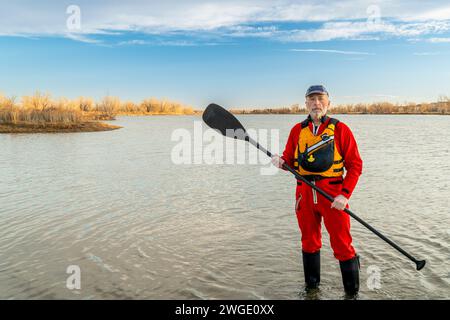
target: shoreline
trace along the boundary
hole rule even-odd
[[[446,115],[450,115],[450,113],[429,112],[427,113],[406,113],[408,112],[403,113],[399,112],[393,113],[368,113],[356,112],[334,113],[329,114],[342,115],[441,115],[445,116]],[[193,114],[170,114],[148,113],[144,114],[130,113],[129,114],[125,113],[119,113],[115,116],[168,116],[166,115],[175,116],[195,116],[202,115],[204,111],[200,111],[196,110]],[[236,112],[232,110],[229,110],[231,114],[238,115],[303,115],[307,116],[307,113],[281,113],[273,112],[275,113],[257,112],[250,112],[248,113]]]
[[[450,115],[450,113],[356,113],[358,112],[352,113],[347,112],[345,113],[331,113],[331,112],[328,114],[333,115],[427,115],[425,116],[431,115],[446,116]],[[239,112],[235,112],[231,111],[232,114],[239,115],[303,115],[307,116],[309,114],[305,113],[275,113],[255,112],[243,113]]]
[[[187,116],[196,115],[197,113],[193,112],[193,113],[186,114],[178,113],[135,113],[131,112],[129,113],[123,112],[119,112],[114,114],[115,118],[117,116]],[[198,114],[201,114],[204,112],[202,111],[200,112],[198,112]]]
[[[119,129],[123,127],[108,124],[100,122],[81,122],[83,123],[65,124],[47,124],[39,123],[41,124],[29,123],[19,123],[15,124],[9,123],[0,123],[0,134],[23,133],[65,133],[86,132],[90,132],[109,131]]]
[[[57,123],[0,123],[0,134],[29,133],[65,133],[88,132],[110,131],[122,128],[121,126],[114,125],[102,122],[92,120],[87,122],[65,124]],[[417,115],[428,116],[432,115],[439,116],[449,116],[450,113],[341,113],[331,114],[330,112],[330,116],[337,115],[394,115]],[[145,114],[129,113],[130,114],[122,113],[117,114],[114,116],[165,116],[169,115],[174,116],[200,116],[204,111],[197,111],[192,114],[153,114],[149,113]],[[242,116],[253,115],[264,115],[268,116],[287,115],[308,115],[304,113],[239,113],[232,112],[233,114]],[[101,121],[114,121],[115,117],[112,119],[105,119]]]

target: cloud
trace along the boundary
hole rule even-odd
[[[386,94],[375,94],[371,95],[372,97],[381,98],[396,98],[400,97],[398,95]],[[370,95],[369,96],[370,98]]]
[[[373,55],[373,53],[364,52],[350,51],[335,50],[329,49],[292,49],[289,51],[298,52],[312,52],[331,53],[347,55]]]
[[[443,38],[439,38],[433,37],[435,38],[431,38],[427,39],[428,42],[435,43],[450,43],[450,37]]]
[[[275,37],[283,32],[278,27],[273,25],[267,26],[250,26],[244,25],[246,26],[235,26],[223,29],[223,34],[226,34],[232,37],[261,37],[266,38]]]
[[[210,42],[198,42],[186,40],[147,40],[136,39],[132,40],[122,41],[117,44],[119,46],[177,46],[182,47],[197,46],[201,45],[202,46],[213,46],[218,45],[218,43]]]
[[[420,56],[433,56],[440,55],[440,52],[414,52],[413,55]]]
[[[129,40],[127,41],[123,41],[118,43],[118,45],[122,46],[123,45],[146,45],[151,44],[151,42],[144,40]]]
[[[379,101],[383,101],[387,100],[394,101],[404,100],[402,96],[390,94],[376,93],[372,94],[360,95],[345,95],[337,97],[336,98],[340,100],[343,100],[349,103],[353,103],[354,102],[358,103],[362,101],[373,101],[371,102]]]
[[[303,42],[307,42],[328,41],[337,39],[342,40],[378,40],[390,37],[415,37],[432,34],[446,32],[450,30],[450,21],[441,21],[406,23],[400,23],[392,21],[381,21],[376,23],[345,21],[340,22],[331,22],[325,23],[319,28],[311,30],[292,30],[281,37],[284,41]]]
[[[78,33],[73,33],[69,32],[65,34],[65,37],[69,39],[81,42],[95,44],[99,44],[103,42],[103,41],[96,39],[91,38],[87,35],[82,34]]]
[[[19,0],[2,3],[0,13],[0,36],[60,36],[86,42],[99,42],[97,35],[137,33],[153,36],[175,37],[181,34],[196,38],[205,38],[207,43],[213,38],[235,38],[256,37],[288,42],[308,42],[338,40],[378,40],[390,37],[419,37],[430,35],[437,38],[450,31],[450,7],[447,1],[439,0],[432,3],[418,0],[379,1],[365,0],[346,0],[342,1],[320,0],[301,1],[287,0],[230,0],[226,1],[212,0],[184,0],[148,1],[130,0],[125,2],[117,0],[77,1],[81,15],[81,29],[76,34],[67,31],[67,21],[71,16],[66,9],[74,3],[68,0],[53,1],[49,0]],[[130,41],[129,45],[139,44]],[[125,40],[118,40],[125,45]]]
[[[450,19],[450,5],[449,7],[447,3],[447,7],[443,6],[439,8],[429,10],[422,13],[418,13],[416,17],[415,16],[415,20],[446,20]]]
[[[365,59],[366,58],[358,57],[355,57],[351,58],[347,58],[344,60],[349,61],[364,61]]]

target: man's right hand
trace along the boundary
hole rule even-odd
[[[271,161],[274,166],[278,168],[282,168],[282,167],[285,162],[279,155],[275,154],[276,155],[272,155]]]

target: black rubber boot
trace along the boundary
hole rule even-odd
[[[307,253],[302,250],[303,258],[303,263],[304,273],[305,277],[306,289],[314,289],[318,288],[320,281],[320,251],[313,253]]]
[[[350,296],[353,296],[357,294],[359,290],[359,271],[360,267],[359,256],[357,254],[354,258],[344,261],[340,261],[340,266],[345,293]]]

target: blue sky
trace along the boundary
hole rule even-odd
[[[286,106],[304,102],[304,92],[310,84],[323,84],[329,89],[334,104],[380,101],[402,102],[409,101],[435,101],[442,95],[450,96],[450,3],[446,1],[300,1],[285,0],[259,1],[248,0],[234,1],[167,1],[162,4],[156,1],[29,1],[19,0],[12,3],[0,0],[0,93],[21,96],[38,90],[72,98],[82,95],[97,99],[109,94],[136,101],[149,97],[166,98],[188,104],[200,109],[213,101],[228,107],[269,107]]]

